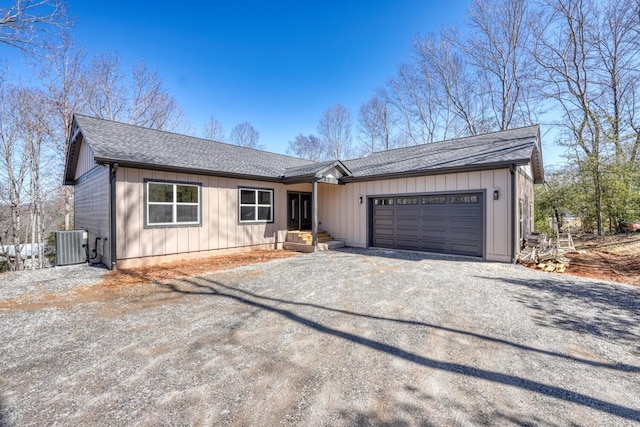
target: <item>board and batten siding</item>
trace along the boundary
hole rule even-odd
[[[507,262],[511,261],[511,223],[510,218],[512,206],[511,197],[511,177],[508,169],[493,170],[436,175],[357,182],[340,185],[319,184],[319,206],[318,206],[320,229],[327,230],[335,239],[344,241],[347,246],[366,247],[368,243],[369,230],[368,207],[368,198],[376,196],[409,194],[440,193],[459,191],[486,191],[485,210],[485,256],[486,260]],[[498,188],[500,195],[499,200],[493,200],[493,190]],[[359,204],[359,197],[363,197],[363,203]]]
[[[78,179],[82,176],[90,171],[96,166],[94,158],[94,153],[91,147],[87,145],[83,140],[79,148],[78,161],[75,173],[74,179]]]
[[[276,183],[230,178],[127,168],[122,167],[117,170],[116,179],[116,205],[117,253],[118,266],[159,262],[153,257],[163,257],[169,260],[172,256],[189,255],[194,257],[212,254],[219,250],[249,248],[281,248],[287,233],[286,191],[311,191],[311,184],[287,185]],[[201,183],[201,226],[144,227],[144,211],[145,207],[144,182],[146,178],[174,182]],[[274,190],[274,223],[253,223],[241,224],[238,220],[238,187],[265,188]]]
[[[96,250],[96,257],[90,262],[103,263],[108,266],[111,262],[110,221],[110,195],[109,168],[105,166],[97,166],[82,175],[75,186],[74,205],[74,228],[88,230],[89,255],[93,257],[93,250]]]
[[[518,207],[521,199],[523,203],[522,210],[522,217],[519,207],[516,212],[516,219],[518,239],[522,239],[528,234],[534,231],[534,194],[534,180],[532,174],[531,167],[528,165],[518,167],[516,177],[517,199]]]

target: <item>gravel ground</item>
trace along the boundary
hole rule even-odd
[[[305,255],[159,283],[111,287],[96,285],[103,270],[78,267],[0,276],[0,425],[455,425],[561,425],[640,425],[640,288],[568,276],[552,275],[518,266],[389,251],[352,249]]]

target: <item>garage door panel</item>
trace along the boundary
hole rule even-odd
[[[395,198],[395,205],[390,201],[388,205],[373,205],[372,235],[373,245],[393,248],[418,250],[478,256],[482,256],[484,247],[483,238],[484,233],[483,216],[483,197],[481,193],[467,193],[451,195],[430,195],[411,197],[413,204],[409,204],[406,197]]]
[[[410,238],[415,239],[419,237],[419,234],[415,228],[411,228],[403,229],[400,228],[395,230],[395,235],[399,238]]]
[[[392,217],[387,218],[375,217],[377,218],[373,220],[373,223],[377,226],[382,226],[386,225],[389,226],[393,226],[393,225],[395,221]]]
[[[441,252],[446,252],[447,244],[443,242],[438,242],[423,241],[422,240],[421,249],[426,251]]]
[[[444,226],[447,222],[446,216],[441,218],[423,218],[421,228],[424,229],[444,228]]]
[[[421,232],[421,236],[423,240],[431,240],[446,241],[448,236],[446,230],[442,229],[438,230],[430,229],[422,229]]]
[[[477,255],[477,254],[480,249],[477,245],[467,245],[463,244],[451,243],[450,248],[452,253],[454,253],[466,255]]]
[[[383,247],[392,247],[394,244],[394,240],[392,239],[376,239],[374,242],[375,247],[376,246]]]
[[[391,228],[381,228],[380,230],[379,228],[376,234],[376,235],[381,236],[388,236],[392,237],[394,234],[394,230]]]
[[[387,216],[394,216],[394,208],[392,207],[384,206],[380,207],[376,206],[375,209],[377,217],[378,216],[382,216],[380,217]]]
[[[420,250],[421,248],[420,242],[414,239],[398,239],[400,238],[396,239],[396,247],[401,248],[415,250]]]

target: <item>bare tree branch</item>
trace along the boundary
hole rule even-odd
[[[353,155],[351,130],[352,122],[350,113],[342,104],[336,104],[326,110],[320,119],[317,130],[320,135],[327,150],[327,157],[331,159],[348,159]]]
[[[204,138],[219,142],[224,142],[226,138],[224,128],[222,124],[217,120],[216,120],[214,116],[210,116],[209,120],[204,124]]]
[[[46,47],[50,38],[55,36],[54,32],[65,28],[70,25],[66,12],[66,4],[61,0],[42,0],[38,1],[26,0],[15,0],[10,6],[0,6],[0,42],[14,47],[29,53],[34,53],[39,49]]]
[[[244,147],[262,150],[266,147],[258,143],[260,135],[259,131],[254,128],[251,124],[247,122],[242,123],[237,125],[232,129],[230,136],[231,141],[236,145]]]

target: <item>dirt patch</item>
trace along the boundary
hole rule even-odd
[[[589,236],[584,236],[573,239],[578,250],[585,250],[586,253],[567,254],[571,264],[565,273],[579,276],[613,281],[640,286],[640,233],[599,237]]]
[[[215,256],[201,259],[180,261],[151,266],[129,269],[113,270],[106,275],[101,284],[108,286],[131,284],[165,280],[202,274],[208,272],[228,269],[251,264],[266,262],[271,260],[291,257],[299,254],[295,252],[280,250],[257,250],[249,252],[220,256]]]
[[[622,255],[608,253],[600,251],[590,251],[584,254],[568,254],[567,256],[570,260],[570,265],[566,271],[567,274],[598,279],[608,280],[640,286],[640,256]]]

